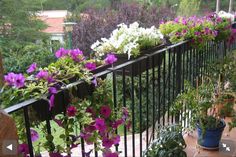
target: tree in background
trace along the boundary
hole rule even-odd
[[[143,27],[149,27],[154,26],[158,27],[161,20],[166,20],[171,19],[175,17],[175,15],[169,8],[165,7],[149,6],[135,2],[126,3],[120,3],[115,9],[111,7],[104,9],[89,9],[84,12],[87,16],[79,19],[73,30],[73,48],[79,48],[88,54],[92,53],[91,52],[90,46],[95,42],[100,39],[104,37],[108,37],[113,30],[117,28],[117,25],[121,23],[130,24],[136,21]]]
[[[181,16],[190,16],[199,14],[199,9],[201,4],[201,0],[181,0],[178,11],[178,15]]]
[[[37,18],[36,14],[41,8],[40,1],[30,0],[1,0],[0,3],[0,46],[4,61],[4,65],[6,72],[12,67],[20,66],[13,70],[15,71],[21,72],[23,65],[20,61],[24,59],[26,52],[22,50],[28,45],[37,43],[35,41],[44,41],[48,39],[48,35],[41,31],[47,27],[42,21]],[[26,53],[31,57],[32,56],[30,53]],[[28,61],[27,67],[30,63]],[[15,58],[12,56],[17,56]],[[37,52],[40,53],[42,52]]]

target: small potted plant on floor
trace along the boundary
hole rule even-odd
[[[188,129],[197,129],[198,137],[198,145],[205,149],[218,149],[222,134],[224,129],[226,125],[223,119],[221,119],[216,110],[215,104],[216,100],[214,92],[215,88],[214,85],[209,79],[207,80],[202,79],[199,84],[196,88],[192,87],[189,83],[186,83],[186,89],[182,94],[178,96],[172,108],[173,113],[177,113],[178,115],[181,111],[182,119],[184,119],[188,118],[190,125]]]
[[[158,129],[157,134],[157,139],[154,140],[149,147],[148,150],[144,151],[143,156],[146,157],[177,157],[175,156],[182,157],[187,157],[187,155],[185,151],[183,150],[186,148],[186,144],[183,138],[182,133],[181,127],[177,125],[170,125],[168,126],[163,127],[160,129]]]

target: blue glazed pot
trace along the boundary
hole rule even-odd
[[[207,149],[207,148],[212,149],[216,149],[220,146],[219,145],[223,131],[226,125],[224,121],[222,119],[221,121],[221,126],[219,128],[211,129],[206,129],[205,133],[202,137],[202,130],[199,125],[198,123],[197,126],[198,140],[198,144],[203,147]]]

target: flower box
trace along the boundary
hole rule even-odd
[[[161,44],[163,45],[160,45],[144,50],[141,51],[141,55],[136,58],[132,57],[128,61],[128,55],[124,54],[117,54],[118,61],[115,64],[115,66],[122,64],[129,61],[133,61],[137,60],[137,62],[131,65],[135,66],[134,67],[133,70],[133,76],[136,76],[146,71],[146,67],[148,69],[152,69],[150,68],[157,66],[162,63],[163,57],[164,56],[160,55],[157,56],[159,57],[155,57],[155,62],[153,65],[151,59],[149,60],[149,64],[147,67],[146,63],[146,59],[141,59],[143,60],[138,61],[139,58],[155,52],[164,48],[165,46],[165,44]],[[132,74],[132,66],[130,65],[126,67],[125,68],[125,74],[129,76],[131,76]],[[122,70],[118,70],[118,74],[122,75]],[[160,57],[161,56],[161,59],[157,59]],[[141,68],[138,67],[140,66]]]

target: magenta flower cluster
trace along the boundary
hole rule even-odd
[[[116,62],[117,60],[116,56],[112,53],[109,54],[108,53],[105,59],[105,63],[108,64],[112,64]]]
[[[25,86],[25,79],[24,75],[20,73],[21,74],[16,74],[12,72],[8,73],[8,74],[4,76],[4,79],[7,84],[7,85],[12,86],[16,88],[21,88]]]
[[[60,48],[60,49],[56,51],[55,56],[58,58],[67,57],[65,56],[70,56],[75,62],[79,62],[85,59],[85,58],[82,51],[79,49],[75,49],[67,50],[69,49]]]
[[[109,105],[103,105],[97,110],[94,109],[90,107],[87,108],[86,112],[89,113],[94,121],[88,125],[86,125],[84,129],[81,133],[80,136],[84,139],[87,144],[91,144],[96,143],[100,139],[102,143],[101,142],[101,146],[103,151],[103,156],[106,157],[118,157],[120,153],[116,152],[112,152],[111,149],[112,146],[119,145],[120,140],[120,136],[115,133],[115,130],[121,125],[128,124],[128,117],[129,113],[127,109],[125,108],[122,109],[122,114],[120,118],[115,118],[113,117],[117,117],[110,107]],[[99,139],[95,138],[95,134],[99,133]]]

